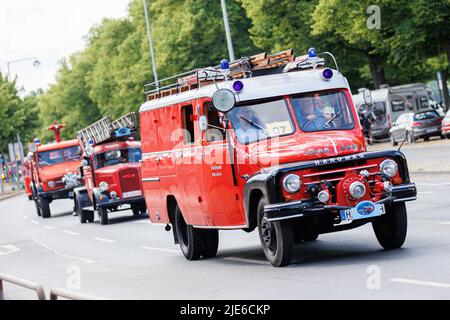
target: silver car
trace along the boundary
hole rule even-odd
[[[399,117],[390,130],[390,139],[393,146],[395,146],[406,139],[410,144],[421,138],[428,142],[431,136],[441,136],[442,138],[441,126],[443,118],[439,113],[434,110],[430,110],[428,111],[413,113],[404,113]]]

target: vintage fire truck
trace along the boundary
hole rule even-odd
[[[136,113],[131,113],[115,121],[111,121],[111,117],[106,117],[78,132],[77,136],[83,151],[82,172],[86,186],[75,189],[74,203],[76,212],[80,219],[81,223],[94,222],[94,212],[97,211],[102,226],[108,224],[108,212],[116,212],[130,209],[123,205],[129,205],[134,215],[143,214],[147,212],[145,201],[143,195],[140,169],[141,163],[141,143],[134,140],[134,136],[137,132]]]
[[[31,200],[35,200],[37,215],[46,218],[51,217],[50,203],[54,200],[61,199],[73,199],[73,190],[81,185],[79,176],[77,172],[81,159],[80,148],[77,140],[61,141],[61,130],[66,126],[55,121],[47,130],[55,132],[55,140],[53,143],[42,145],[39,139],[35,139],[34,143],[29,146],[30,152],[26,159],[27,171],[26,175],[30,179],[25,179],[26,183],[30,183],[28,187],[31,191]]]
[[[416,199],[416,186],[410,180],[405,156],[399,150],[367,152],[363,134],[347,79],[339,72],[334,58],[330,53],[319,54],[312,47],[306,55],[296,57],[292,49],[271,55],[264,53],[230,62],[223,60],[219,66],[196,70],[146,85],[145,91],[147,100],[140,108],[141,137],[143,154],[142,175],[144,193],[152,222],[166,225],[168,232],[173,225],[174,241],[179,244],[188,261],[215,256],[218,248],[218,230],[242,229],[247,232],[257,229],[265,256],[275,266],[288,265],[293,257],[293,244],[317,239],[320,234],[346,230],[372,223],[376,237],[384,249],[399,248],[404,244],[407,231],[407,214],[405,202]],[[333,70],[326,66],[326,60],[333,61],[336,66]],[[370,107],[370,91],[366,95],[366,105]]]

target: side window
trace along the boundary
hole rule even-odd
[[[208,124],[212,126],[208,128],[205,133],[205,138],[207,142],[221,141],[225,140],[225,132],[218,128],[222,128],[222,123],[221,125],[219,116],[218,112],[213,108],[212,102],[206,102],[203,106],[203,114],[207,116]]]
[[[182,113],[182,122],[183,136],[183,140],[185,144],[192,144],[195,142],[194,131],[193,106],[191,105],[186,105],[188,106],[183,106],[181,111]]]

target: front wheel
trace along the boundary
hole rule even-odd
[[[276,222],[269,222],[264,212],[264,205],[268,204],[267,199],[262,198],[258,204],[257,215],[258,230],[260,239],[264,254],[271,264],[276,267],[280,267],[288,265],[292,261],[294,239],[292,226],[288,223],[282,221]]]
[[[39,200],[39,206],[41,210],[42,218],[46,219],[51,217],[50,205],[50,201],[44,198],[43,198]]]
[[[385,249],[394,249],[402,247],[405,241],[407,232],[407,212],[406,207],[404,202],[400,202],[386,207],[386,214],[383,219],[379,221],[373,222],[373,228],[377,239],[381,246]]]
[[[201,255],[205,258],[210,258],[216,256],[217,254],[219,242],[219,234],[218,230],[203,230],[203,237]]]
[[[99,212],[100,224],[103,225],[108,225],[108,210],[105,208],[99,206],[98,210]]]
[[[190,261],[197,260],[200,258],[202,249],[202,230],[196,229],[192,225],[187,225],[184,219],[181,210],[177,205],[175,213],[175,230],[180,246],[182,252],[186,259]]]
[[[42,217],[40,216],[42,215],[40,207],[39,202],[38,200],[34,200],[36,208],[36,212],[38,217]]]

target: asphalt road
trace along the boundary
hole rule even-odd
[[[274,268],[266,260],[262,252],[256,232],[249,234],[239,231],[221,231],[219,252],[217,258],[192,262],[186,261],[177,246],[173,244],[172,234],[164,231],[164,226],[152,225],[146,216],[135,219],[130,212],[119,213],[109,226],[101,226],[97,218],[94,224],[81,225],[76,217],[71,216],[71,204],[68,200],[52,202],[53,218],[44,220],[36,216],[34,204],[22,196],[0,201],[0,271],[27,279],[42,283],[48,292],[51,287],[67,287],[91,294],[113,299],[450,299],[450,174],[412,175],[419,189],[419,200],[408,203],[409,225],[407,241],[402,249],[385,251],[378,245],[370,224],[353,230],[320,236],[317,241],[296,246],[293,264],[285,268]],[[26,299],[35,297],[28,291],[6,283],[5,292],[8,299]],[[450,155],[448,146],[443,156]]]

